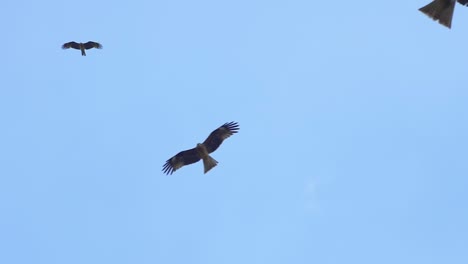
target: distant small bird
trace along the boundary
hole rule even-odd
[[[418,10],[422,12],[427,15],[431,18],[436,21],[438,20],[440,24],[441,24],[451,29],[451,25],[455,4],[457,2],[465,6],[468,5],[468,0],[434,0],[434,1],[423,7]]]
[[[204,168],[204,173],[206,173],[219,163],[208,154],[212,153],[220,146],[223,141],[235,133],[237,133],[239,129],[239,125],[235,122],[229,122],[221,126],[212,132],[208,137],[202,144],[198,143],[195,148],[183,151],[180,152],[171,158],[167,160],[163,167],[162,171],[168,175],[171,174],[183,166],[198,162],[201,158],[203,160]]]
[[[101,49],[102,47],[103,46],[99,43],[91,41],[87,41],[89,42],[83,43],[69,42],[62,45],[62,49],[66,49],[70,48],[82,50],[81,51],[82,56],[86,56],[86,54],[85,50],[87,50],[93,48]]]

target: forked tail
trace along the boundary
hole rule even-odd
[[[434,20],[439,21],[439,23],[449,28],[451,28],[451,26],[452,18],[456,1],[434,0],[434,1],[423,7],[418,10],[422,12]]]
[[[217,165],[218,162],[213,158],[211,156],[207,155],[207,157],[203,159],[204,169],[204,173],[206,173],[210,170]]]

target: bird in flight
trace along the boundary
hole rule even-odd
[[[451,25],[455,4],[457,2],[465,6],[468,6],[468,0],[435,0],[418,10],[422,12],[434,20],[447,27],[451,29]]]
[[[101,49],[102,47],[103,46],[99,43],[91,41],[89,41],[85,43],[79,43],[75,42],[71,41],[73,42],[69,42],[62,45],[62,49],[66,49],[71,48],[81,50],[81,52],[82,56],[86,56],[86,54],[85,50],[87,50],[93,48]]]
[[[162,171],[166,174],[169,175],[184,166],[187,165],[198,162],[201,158],[203,161],[204,169],[204,173],[206,173],[210,170],[217,165],[218,162],[209,155],[217,149],[225,139],[238,132],[239,128],[238,123],[234,122],[230,122],[224,124],[212,132],[208,137],[202,144],[198,143],[195,148],[194,148],[180,152],[171,158],[167,160],[163,167]]]

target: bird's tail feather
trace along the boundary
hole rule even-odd
[[[203,159],[204,169],[204,173],[206,173],[210,170],[217,165],[218,162],[215,159],[208,155],[207,157]]]
[[[419,10],[431,18],[436,21],[438,20],[440,24],[441,24],[449,28],[451,28],[451,23],[453,15],[455,5],[456,1],[450,1],[434,0],[434,1],[423,7],[419,9]]]
[[[83,48],[81,51],[81,55],[84,56],[86,56],[85,50]]]

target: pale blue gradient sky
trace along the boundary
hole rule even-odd
[[[431,0],[403,1],[204,1],[96,1],[84,2],[15,0],[4,3],[0,12],[2,62],[0,68],[0,263],[68,264],[223,263],[318,263],[395,264],[468,263],[468,57],[464,49],[468,40],[468,9],[457,4],[452,30],[444,28],[416,10]],[[169,177],[160,171],[167,158],[204,140],[213,129],[228,121],[238,121],[241,131],[224,142],[213,156],[220,164],[204,176],[201,162],[181,169]],[[105,49],[89,51],[85,58],[77,50],[61,50],[62,43],[72,41],[100,41]]]

